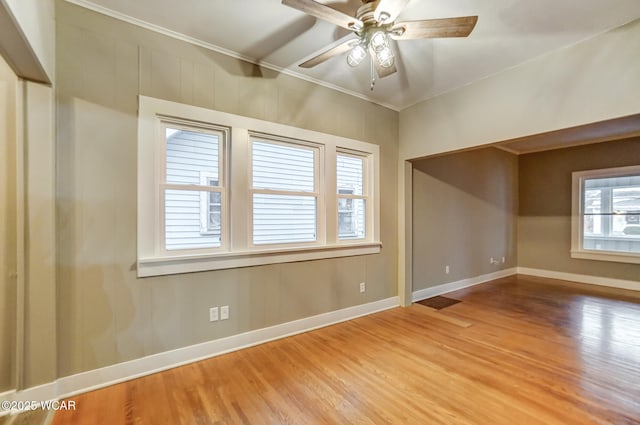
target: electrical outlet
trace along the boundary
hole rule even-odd
[[[492,256],[489,260],[490,265],[491,264],[494,264],[494,259]]]
[[[221,306],[220,309],[220,320],[225,320],[229,319],[229,306]]]
[[[366,284],[365,282],[361,282],[360,285],[360,293],[364,293],[366,290]]]
[[[218,321],[218,307],[213,307],[209,309],[209,318],[210,322]]]
[[[451,266],[447,265],[445,267],[445,273],[448,274],[450,273],[450,267]]]
[[[501,259],[501,263],[504,264],[506,261],[505,257],[503,256]]]

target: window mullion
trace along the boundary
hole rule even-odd
[[[160,185],[162,189],[175,190],[184,190],[197,191],[220,192],[224,192],[224,188],[217,186],[198,185],[194,185],[172,184],[165,183]]]
[[[612,194],[612,188],[604,188],[601,193],[601,217],[603,229],[603,236],[607,236],[611,235],[612,229],[612,201],[613,203]]]
[[[272,189],[251,189],[251,193],[270,194],[276,195],[299,196],[313,196],[318,197],[319,193],[315,192],[295,191],[276,190]]]

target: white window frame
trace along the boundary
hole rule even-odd
[[[344,149],[339,149],[336,155],[349,156],[363,160],[363,180],[362,195],[352,194],[341,194],[337,192],[341,189],[337,186],[335,192],[336,200],[336,210],[335,208],[336,219],[339,223],[339,211],[338,206],[340,198],[347,199],[362,199],[365,203],[365,238],[349,238],[339,239],[339,228],[336,226],[336,237],[340,243],[349,243],[360,240],[366,240],[368,236],[373,230],[374,217],[373,212],[373,207],[370,203],[370,190],[372,186],[372,179],[371,166],[372,158],[370,154]]]
[[[200,255],[204,252],[223,252],[228,250],[228,238],[229,232],[227,222],[228,213],[226,181],[225,173],[228,168],[226,158],[226,154],[229,135],[229,129],[222,126],[177,118],[169,116],[158,114],[157,119],[158,133],[156,143],[156,174],[158,183],[153,190],[158,191],[157,209],[155,213],[158,226],[158,236],[156,241],[159,245],[156,250],[162,256],[187,255]],[[188,190],[208,193],[217,192],[221,194],[221,231],[219,247],[172,250],[166,250],[165,217],[164,201],[165,197],[165,190]],[[171,128],[188,131],[214,134],[219,137],[218,149],[219,167],[218,186],[208,186],[200,181],[200,185],[191,185],[168,183],[166,176],[166,128]],[[139,224],[142,217],[138,216]],[[147,218],[152,216],[148,214]]]
[[[253,240],[253,234],[249,234],[248,246],[252,249],[261,249],[270,248],[274,249],[301,246],[321,246],[326,243],[325,232],[325,221],[323,216],[324,206],[324,197],[320,195],[325,193],[322,182],[324,181],[323,168],[324,170],[324,145],[303,141],[254,132],[250,132],[249,137],[249,150],[248,167],[250,172],[249,183],[249,196],[247,202],[249,206],[249,226],[253,227],[253,194],[270,194],[304,196],[312,196],[316,198],[316,240],[307,242],[296,243],[268,244],[255,244]],[[251,145],[253,141],[277,144],[288,146],[301,147],[315,151],[314,160],[314,192],[306,192],[288,191],[265,189],[259,189],[253,188],[252,181],[253,183],[253,154]]]
[[[379,253],[381,249],[380,235],[379,168],[379,146],[370,143],[246,117],[139,95],[138,144],[138,244],[137,273],[141,277],[201,271]],[[164,137],[161,133],[162,121],[181,122],[204,128],[227,128],[229,137],[224,147],[222,172],[223,202],[221,214],[223,242],[221,248],[190,250],[164,250],[161,186],[164,182]],[[318,170],[318,237],[315,243],[271,245],[252,245],[251,188],[251,134],[318,146],[320,150]],[[369,208],[371,217],[367,217],[367,226],[372,228],[363,239],[337,241],[336,152],[351,152],[368,157]]]
[[[572,258],[640,264],[640,253],[635,253],[616,251],[592,250],[584,249],[583,245],[584,237],[584,216],[583,212],[584,208],[583,201],[584,184],[585,180],[597,178],[608,178],[621,177],[633,175],[640,175],[640,166],[630,166],[626,167],[621,167],[604,169],[580,171],[572,173],[572,197],[571,254]]]

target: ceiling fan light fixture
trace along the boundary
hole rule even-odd
[[[391,68],[395,63],[395,58],[390,48],[387,47],[377,52],[376,53],[376,59],[380,65],[384,68]]]
[[[351,50],[347,57],[347,62],[351,67],[355,67],[359,65],[367,55],[366,49],[361,45],[363,44],[358,44]]]
[[[395,22],[411,0],[361,0],[362,4],[352,16],[330,6],[321,0],[281,0],[282,4],[292,7],[312,17],[323,20],[353,32],[357,37],[329,46],[312,58],[298,65],[303,68],[311,68],[331,58],[348,52],[347,61],[349,66],[356,67],[366,58],[370,59],[372,89],[375,82],[375,77],[384,78],[397,72],[392,41],[433,38],[467,37],[473,31],[479,16],[463,16],[452,18],[441,18]]]
[[[387,36],[383,31],[377,31],[370,37],[370,46],[375,52],[379,52],[385,49],[389,49],[389,44]]]

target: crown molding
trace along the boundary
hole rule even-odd
[[[402,109],[397,106],[393,105],[374,99],[352,90],[347,89],[331,83],[314,78],[287,68],[283,68],[267,62],[259,61],[256,59],[205,41],[154,24],[122,13],[99,5],[87,0],[64,0],[67,2],[101,14],[166,36],[192,44],[236,59],[240,60],[286,75],[303,80],[373,103],[398,112]]]

